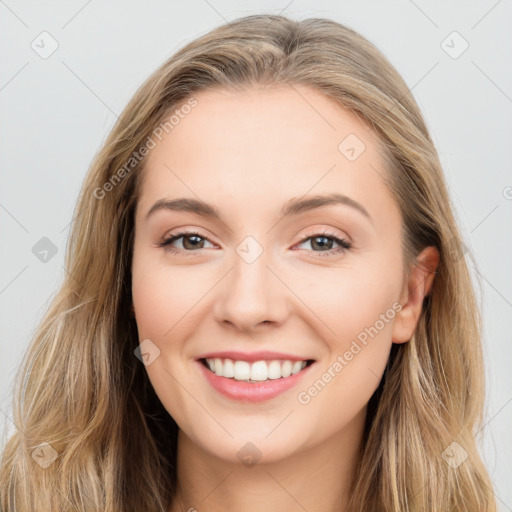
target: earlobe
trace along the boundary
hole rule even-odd
[[[440,257],[437,248],[430,246],[423,250],[417,258],[417,262],[410,274],[409,280],[405,289],[404,294],[400,301],[402,308],[396,317],[393,327],[392,339],[393,343],[403,343],[409,341],[413,334],[420,316],[422,309],[424,297],[431,293],[432,287]]]

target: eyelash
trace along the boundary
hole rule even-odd
[[[313,252],[317,252],[319,257],[326,255],[331,256],[341,253],[351,249],[352,243],[347,241],[346,239],[340,238],[325,230],[323,233],[316,233],[308,236],[300,241],[298,245],[303,243],[310,239],[322,237],[328,238],[333,240],[340,245],[340,247],[326,251],[310,251]],[[176,248],[170,245],[177,240],[189,236],[197,236],[212,243],[207,237],[203,237],[196,231],[183,231],[185,232],[180,232],[162,241],[158,246],[171,253],[178,254],[184,254],[186,256],[191,256],[194,251],[189,251]]]

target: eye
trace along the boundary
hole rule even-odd
[[[187,253],[193,252],[196,249],[202,249],[203,247],[204,240],[209,240],[202,236],[196,231],[183,231],[185,232],[180,232],[169,237],[158,244],[159,247],[163,247],[166,251],[173,253],[178,253],[188,255]],[[179,239],[183,239],[182,243],[183,249],[177,248],[171,245],[172,244]],[[201,241],[202,238],[203,244]]]
[[[188,255],[198,249],[203,249],[204,241],[211,243],[207,238],[202,236],[196,231],[184,231],[175,234],[160,242],[158,246],[164,248],[166,252]],[[299,245],[311,240],[311,246],[322,249],[314,252],[320,252],[319,256],[329,256],[343,252],[351,248],[352,244],[346,240],[326,231],[322,233],[317,233],[304,238]],[[177,248],[172,245],[174,242],[183,238],[182,244],[183,248]],[[339,247],[332,249],[333,243],[338,244]],[[328,250],[321,250],[326,248]]]
[[[328,248],[327,250],[313,251],[314,252],[320,252],[319,256],[323,256],[325,255],[330,256],[334,254],[342,253],[351,248],[352,244],[346,240],[326,231],[322,233],[316,233],[302,240],[299,245],[311,240],[311,247],[316,247],[322,249]],[[338,244],[339,247],[332,249],[333,243]]]

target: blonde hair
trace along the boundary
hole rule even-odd
[[[422,248],[435,245],[441,256],[431,292],[425,299],[417,327],[410,342],[393,345],[384,376],[369,404],[363,442],[349,506],[349,511],[463,511],[496,512],[492,484],[476,447],[476,435],[482,430],[485,380],[481,342],[481,319],[439,158],[415,100],[397,71],[370,42],[351,29],[328,19],[291,20],[277,15],[250,15],[219,27],[186,45],[152,74],[131,99],[92,164],[81,189],[65,257],[66,275],[32,340],[17,378],[13,414],[16,431],[5,445],[0,476],[0,505],[3,512],[98,511],[169,511],[175,493],[177,425],[156,396],[142,363],[133,354],[139,343],[135,320],[131,315],[131,265],[135,211],[144,159],[130,161],[168,114],[202,90],[218,87],[234,90],[253,85],[307,85],[317,89],[366,122],[386,150],[386,181],[402,212],[405,276]],[[58,455],[46,468],[35,462],[34,449]]]

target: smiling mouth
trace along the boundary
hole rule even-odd
[[[311,359],[301,361],[281,360],[263,360],[252,362],[222,358],[217,358],[207,359],[203,358],[199,360],[206,368],[217,376],[240,382],[257,383],[272,380],[277,380],[284,379],[298,373],[316,361]]]

